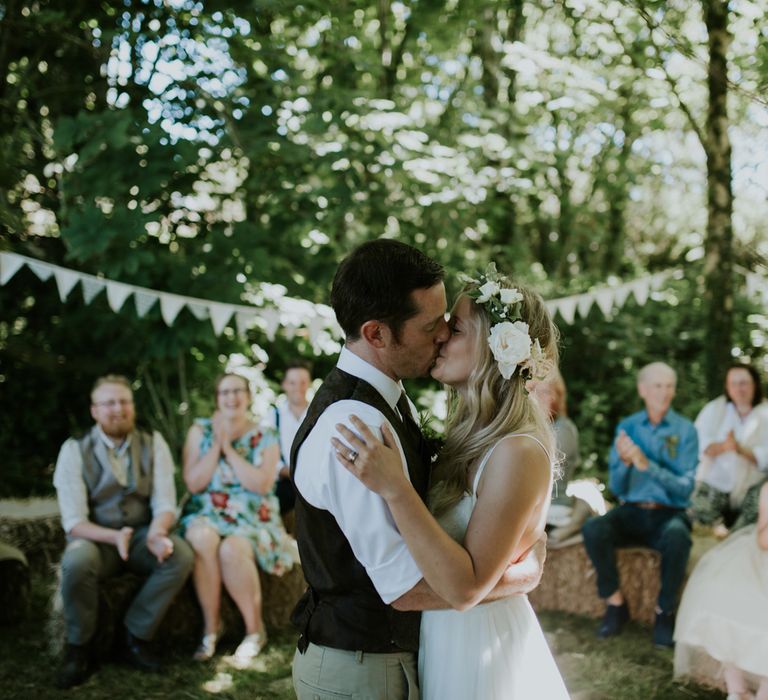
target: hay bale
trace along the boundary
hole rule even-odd
[[[25,556],[20,550],[0,541],[0,624],[9,624],[18,622],[26,616],[30,603],[30,570]]]
[[[538,588],[528,595],[534,608],[542,610],[557,610],[585,615],[597,618],[604,614],[605,602],[597,596],[596,573],[580,540],[568,546],[549,550],[541,583]],[[655,608],[660,586],[660,555],[652,549],[634,547],[617,550],[617,561],[621,588],[627,600],[631,618],[642,623],[652,625],[655,619]]]
[[[131,573],[123,573],[102,583],[99,592],[99,621],[93,645],[100,659],[105,660],[113,656],[120,641],[122,622],[126,612],[144,579]],[[191,578],[178,594],[162,622],[155,639],[159,647],[178,644],[192,649],[198,642],[203,626],[203,620]],[[259,571],[263,595],[263,615],[268,632],[290,626],[290,613],[306,587],[301,566],[295,565],[293,569],[281,578]],[[47,629],[53,655],[59,652],[64,638],[63,610],[59,586],[55,585]],[[244,633],[243,621],[237,608],[227,593],[222,589],[221,617],[227,637],[241,638]],[[60,567],[56,567],[56,581],[60,576]]]
[[[32,571],[37,574],[48,575],[51,565],[58,562],[63,551],[65,540],[55,499],[37,499],[23,500],[12,499],[0,501],[0,539],[20,549],[26,556]]]

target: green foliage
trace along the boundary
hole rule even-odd
[[[126,0],[119,5],[72,0],[64,11],[52,0],[21,0],[0,6],[0,247],[140,286],[233,303],[248,301],[265,282],[282,284],[290,295],[326,302],[334,270],[345,253],[364,240],[385,234],[415,244],[454,271],[472,271],[493,260],[502,271],[535,284],[549,298],[581,291],[610,278],[630,277],[698,258],[704,253],[706,162],[680,98],[699,115],[707,104],[706,73],[700,61],[705,33],[699,7],[657,2],[591,4],[469,1],[314,3]],[[1,449],[12,472],[0,492],[23,494],[49,489],[50,470],[62,437],[88,423],[87,392],[95,375],[117,369],[136,379],[140,412],[178,447],[191,415],[209,409],[210,382],[230,353],[242,353],[259,365],[268,356],[265,374],[273,381],[290,356],[314,354],[303,336],[269,342],[258,331],[241,341],[231,333],[214,339],[208,325],[183,312],[172,329],[163,325],[156,308],[142,321],[129,308],[114,316],[101,296],[86,308],[75,294],[62,306],[51,283],[39,283],[25,270],[0,291]],[[589,453],[589,468],[598,469],[616,419],[635,404],[632,370],[661,351],[685,367],[679,404],[692,411],[704,398],[701,380],[703,312],[692,290],[675,307],[629,307],[608,324],[596,313],[564,334],[564,360],[572,407]],[[752,1],[734,8],[732,60],[743,80],[731,103],[742,144],[760,138],[753,97],[766,82],[765,37]],[[734,150],[744,162],[734,173],[738,222],[736,260],[750,270],[760,263],[763,191],[752,182],[752,145]],[[736,308],[738,343],[750,355],[744,309]],[[321,377],[330,360],[319,357],[315,374]]]

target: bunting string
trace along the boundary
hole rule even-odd
[[[65,302],[76,286],[80,284],[84,302],[88,305],[104,290],[110,309],[117,314],[132,295],[137,316],[143,318],[158,303],[162,320],[171,327],[185,307],[198,320],[210,320],[214,334],[218,337],[230,324],[242,338],[253,327],[260,328],[271,342],[279,331],[290,340],[302,329],[316,351],[327,353],[337,352],[342,333],[329,306],[286,296],[281,285],[262,284],[261,294],[268,305],[240,305],[187,296],[141,287],[70,269],[10,252],[0,252],[0,285],[6,285],[22,267],[27,266],[42,282],[54,278],[61,301]],[[681,279],[682,271],[674,268],[616,285],[603,285],[584,293],[547,300],[546,305],[552,315],[557,315],[570,326],[578,315],[586,318],[595,304],[606,318],[623,306],[631,295],[643,306],[654,292],[658,291],[671,279]],[[744,276],[747,296],[768,302],[768,280],[763,276],[740,268],[739,273]]]

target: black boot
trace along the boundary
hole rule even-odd
[[[67,689],[81,684],[89,677],[93,670],[89,652],[86,645],[77,645],[66,643],[63,658],[55,680],[56,687],[62,689]]]
[[[607,605],[603,619],[597,632],[597,636],[602,639],[617,635],[621,633],[623,627],[629,618],[629,612],[626,602],[619,605]]]
[[[155,673],[161,671],[161,664],[149,647],[149,643],[135,636],[126,627],[125,634],[125,647],[124,654],[127,662],[140,670],[147,672]]]

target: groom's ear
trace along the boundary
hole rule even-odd
[[[381,322],[376,320],[369,320],[362,325],[360,331],[361,337],[370,345],[376,348],[382,348],[386,346],[389,336],[389,330],[387,326]]]

